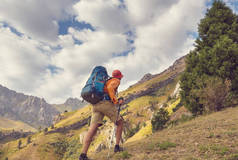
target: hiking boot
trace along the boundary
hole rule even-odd
[[[81,154],[80,155],[79,160],[90,160],[87,156],[87,155],[83,153]]]
[[[118,145],[115,145],[114,152],[117,153],[115,152],[119,152],[123,151],[123,148]]]

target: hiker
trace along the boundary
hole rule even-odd
[[[79,160],[89,160],[87,156],[87,152],[93,137],[96,133],[98,128],[99,127],[103,124],[103,120],[104,116],[106,116],[113,122],[117,125],[116,134],[116,144],[114,148],[114,152],[118,152],[122,151],[122,149],[119,145],[121,138],[123,127],[123,119],[119,116],[118,115],[118,111],[116,106],[117,104],[121,105],[124,101],[121,99],[117,99],[116,95],[118,86],[120,85],[120,81],[123,77],[122,73],[118,70],[114,70],[112,73],[112,78],[109,79],[106,83],[104,87],[104,91],[105,95],[103,100],[93,105],[92,110],[92,115],[91,120],[90,127],[84,140],[83,145],[82,152],[80,155]]]

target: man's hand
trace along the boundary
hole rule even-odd
[[[124,100],[121,96],[118,100],[118,104],[121,105],[124,103]]]

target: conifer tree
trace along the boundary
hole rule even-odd
[[[195,93],[196,90],[200,88],[201,82],[205,82],[210,76],[216,77],[220,77],[224,81],[231,81],[231,90],[234,95],[238,95],[238,17],[234,14],[230,8],[225,5],[225,3],[220,0],[214,0],[211,8],[207,10],[205,17],[200,21],[198,28],[199,37],[197,39],[195,43],[195,49],[188,54],[186,61],[186,69],[184,73],[181,78],[181,94],[182,100],[187,108],[195,115],[202,114],[204,110],[204,106],[200,102],[198,94]]]

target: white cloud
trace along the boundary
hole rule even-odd
[[[114,1],[108,0],[81,0],[81,1],[77,3],[74,7],[76,14],[77,12],[77,17],[78,21],[85,21],[91,24],[101,31],[101,29],[103,30],[114,33],[122,33],[127,31],[129,26],[128,25],[129,23],[127,14],[125,9],[119,7],[122,3],[118,0],[112,0]]]
[[[167,13],[167,9],[178,2],[178,0],[165,0],[167,1],[161,0],[149,0],[151,1],[145,0],[125,0],[125,3],[127,7],[128,13],[129,18],[130,16],[130,20],[133,24],[138,25],[146,25],[152,21],[153,21],[153,19],[160,15],[165,14]]]
[[[49,62],[49,58],[46,54],[42,53],[42,49],[39,48],[44,48],[42,44],[29,38],[24,36],[20,37],[12,33],[9,28],[0,28],[0,58],[0,83],[8,87],[29,93],[33,90],[38,87],[37,84],[42,80],[42,76],[46,72]]]
[[[122,57],[111,59],[109,64],[106,66],[114,68],[120,68],[125,74],[125,78],[129,79],[125,83],[141,78],[144,74],[150,72],[155,73],[161,71],[170,65],[178,58],[188,53],[189,49],[191,49],[194,39],[188,36],[187,32],[192,32],[196,31],[196,25],[201,17],[204,9],[205,1],[194,2],[186,1],[180,1],[174,4],[173,4],[166,8],[166,13],[156,16],[147,21],[147,24],[140,25],[136,27],[136,37],[134,45],[135,49],[134,53],[126,57]],[[192,12],[188,15],[187,12]]]
[[[92,69],[97,65],[101,65],[106,62],[113,57],[113,53],[121,52],[127,49],[128,45],[125,35],[117,34],[110,34],[107,32],[101,31],[93,32],[89,30],[84,30],[80,32],[71,28],[68,35],[60,36],[61,41],[60,43],[64,48],[50,58],[52,58],[51,64],[63,69],[56,74],[51,74],[49,71],[44,77],[44,81],[35,92],[38,95],[47,97],[47,99],[54,103],[58,102],[58,104],[70,96],[76,97],[80,97],[81,89],[85,83]],[[79,45],[75,45],[71,42],[74,38],[83,42],[83,44]]]
[[[22,0],[18,1],[12,0],[1,0],[0,7],[0,21],[4,21],[15,27],[17,29],[25,34],[34,38],[35,39],[49,42],[53,42],[57,40],[58,35],[58,31],[59,25],[58,27],[57,21],[65,19],[70,13],[70,7],[72,7],[74,0],[45,0]]]
[[[153,73],[157,73],[165,69],[181,56],[185,55],[193,47],[194,37],[188,33],[197,32],[197,25],[203,16],[207,7],[205,3],[209,0],[194,1],[186,0],[124,0],[124,3],[118,0],[81,0],[74,4],[74,0],[67,1],[63,0],[40,1],[34,0],[24,0],[20,1],[8,0],[2,0],[0,4],[0,20],[8,23],[24,34],[24,36],[20,37],[11,32],[9,28],[5,28],[0,24],[0,72],[0,83],[10,88],[27,93],[46,98],[50,103],[62,103],[70,96],[79,98],[81,90],[94,66],[99,65],[103,65],[107,67],[109,74],[115,69],[120,69],[124,75],[120,89],[124,89],[136,82],[145,74],[149,72]],[[67,35],[58,35],[58,25],[57,21],[67,18],[68,14],[76,15],[78,21],[83,21],[92,25],[95,29],[95,32],[89,29],[79,30],[69,27]],[[135,48],[125,56],[118,56],[118,54],[129,50]],[[130,37],[124,33],[128,31],[132,31],[134,35]],[[56,50],[52,49],[52,43],[61,47]],[[128,43],[128,39],[134,40],[133,44]],[[48,65],[57,67],[58,68],[49,69]]]

